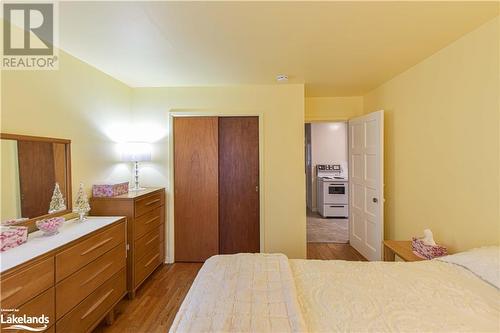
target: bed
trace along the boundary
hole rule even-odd
[[[242,254],[215,256],[206,261],[195,280],[176,316],[170,332],[389,332],[500,332],[500,293],[499,289],[500,247],[487,247],[428,261],[407,263],[401,262],[362,262],[307,260],[291,260],[281,254]]]

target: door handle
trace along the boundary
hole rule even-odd
[[[255,186],[255,191],[258,192],[259,192],[259,186],[257,186],[259,185]]]
[[[375,204],[376,202],[377,204],[378,200],[377,198],[373,198],[372,200]]]

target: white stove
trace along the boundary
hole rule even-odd
[[[348,217],[348,179],[346,166],[341,164],[332,164],[330,165],[317,165],[317,204],[319,214],[324,217]]]

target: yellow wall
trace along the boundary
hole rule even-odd
[[[311,97],[305,98],[305,122],[326,121],[342,121],[363,114],[363,96],[354,96],[352,97]]]
[[[139,124],[146,130],[149,126],[163,134],[170,131],[170,121],[169,112],[180,114],[217,115],[259,115],[261,119],[261,169],[262,175],[261,186],[261,213],[263,228],[263,249],[267,252],[282,252],[293,258],[306,258],[305,185],[303,144],[304,136],[304,90],[303,85],[244,86],[191,88],[142,88],[133,90],[133,103],[134,123]],[[173,154],[169,154],[171,133],[154,145],[155,164],[150,165],[142,170],[143,181],[145,185],[160,185],[170,188],[171,176],[168,172]],[[172,258],[173,244],[173,226],[169,223],[169,257]],[[172,221],[172,209],[170,209],[170,221]]]
[[[18,159],[17,146],[16,141],[12,140],[1,140],[0,147],[0,171],[1,175],[0,182],[1,186],[0,197],[0,221],[3,221],[7,219],[17,218],[21,218],[20,192]]]
[[[120,180],[128,180],[130,174],[128,167],[117,163],[116,145],[111,138],[110,128],[122,122],[130,120],[130,88],[81,61],[61,51],[59,52],[60,65],[58,71],[2,71],[1,100],[1,131],[8,133],[65,138],[72,140],[72,167],[73,193],[76,193],[79,182],[83,181],[87,190],[96,182]]]
[[[305,202],[303,141],[304,133],[304,85],[245,86],[202,88],[155,88],[133,89],[73,57],[61,51],[59,71],[2,71],[1,87],[2,95],[1,132],[72,139],[72,174],[74,195],[80,181],[84,182],[88,191],[94,183],[130,180],[130,165],[119,162],[118,142],[130,140],[158,142],[153,146],[153,162],[142,164],[141,174],[144,186],[169,186],[169,110],[201,110],[224,114],[255,114],[261,116],[262,133],[262,190],[263,244],[266,251],[283,252],[294,258],[306,257]],[[168,235],[173,241],[173,232]]]
[[[422,234],[423,229],[429,227],[434,231],[437,240],[448,246],[453,252],[483,245],[500,243],[499,188],[499,31],[499,17],[466,35],[422,62],[379,87],[365,96],[364,109],[366,113],[385,108],[385,148],[386,238],[403,239]]]
[[[306,256],[305,188],[303,142],[304,138],[304,121],[339,121],[379,109],[386,109],[386,237],[404,239],[421,233],[423,228],[432,227],[437,239],[455,251],[480,245],[499,243],[500,224],[499,191],[500,150],[498,93],[499,23],[497,18],[442,50],[363,97],[329,97],[305,98],[303,85],[244,86],[192,88],[148,88],[132,89],[73,57],[61,51],[59,71],[2,71],[1,132],[68,138],[72,140],[73,191],[76,192],[78,182],[83,181],[88,189],[91,184],[104,181],[122,181],[130,178],[130,166],[120,162],[115,143],[130,138],[154,141],[153,162],[144,164],[142,171],[143,184],[153,186],[169,186],[170,144],[169,112],[194,112],[200,114],[256,114],[261,116],[263,167],[263,187],[262,214],[264,226],[264,250],[284,252],[294,259]],[[139,130],[135,134],[130,128]]]

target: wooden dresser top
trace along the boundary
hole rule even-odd
[[[93,197],[90,199],[95,200],[114,200],[119,199],[117,200],[130,199],[134,199],[151,193],[163,190],[165,189],[162,187],[153,187],[151,188],[147,188],[143,190],[137,191],[129,191],[128,193],[121,195],[110,197]]]
[[[66,221],[59,230],[59,233],[53,236],[44,236],[42,231],[33,232],[29,234],[27,242],[14,248],[8,250],[0,253],[0,273],[4,273],[8,270],[57,249],[94,232],[124,219],[124,217],[87,217],[87,221],[79,222],[75,219]]]

